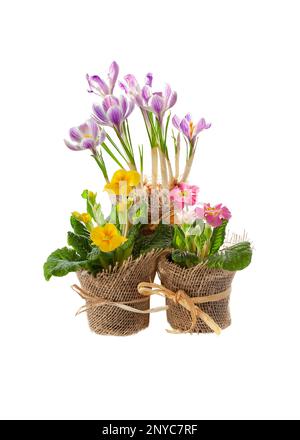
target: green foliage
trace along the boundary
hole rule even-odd
[[[144,254],[154,249],[167,249],[172,247],[172,242],[174,233],[174,229],[172,225],[159,224],[154,233],[150,235],[146,235],[146,236],[141,233],[137,238],[134,245],[133,254],[134,257],[138,257],[139,255]]]
[[[81,259],[79,255],[73,250],[66,247],[57,250],[50,255],[44,265],[44,275],[47,282],[53,276],[62,277],[68,274],[68,273],[77,271],[86,268],[87,261]]]
[[[118,209],[116,205],[115,204],[112,208],[110,215],[106,220],[105,223],[110,223],[114,224],[120,231],[120,222],[119,218]]]
[[[201,255],[201,253],[205,243],[206,243],[207,239],[205,232],[204,230],[202,233],[202,234],[195,237],[195,244],[197,248],[197,254],[200,255]]]
[[[195,266],[199,264],[200,260],[198,256],[194,253],[189,252],[185,251],[175,250],[172,254],[172,261],[182,267],[186,268],[190,268]]]
[[[91,244],[90,239],[84,236],[78,235],[72,232],[68,232],[68,245],[72,247],[78,254],[82,259],[86,259],[88,254],[91,252]]]
[[[86,200],[87,206],[87,212],[96,223],[97,225],[101,226],[105,224],[105,219],[103,214],[102,209],[100,204],[96,202],[96,198],[97,194],[87,190],[84,190],[82,194],[82,198]]]
[[[218,253],[211,255],[208,259],[207,263],[208,267],[213,268],[219,268],[230,271],[237,271],[245,269],[251,262],[252,258],[252,251],[251,246],[249,242],[242,242],[237,244],[230,247],[224,249]]]
[[[85,225],[78,220],[73,216],[71,216],[70,221],[72,227],[75,234],[81,236],[88,238],[90,237],[90,233],[87,229]]]
[[[176,250],[177,249],[184,251],[188,249],[187,248],[185,238],[185,234],[182,228],[176,225],[174,228],[173,246]]]
[[[137,225],[131,226],[131,228],[128,235],[127,240],[124,244],[115,250],[115,261],[121,264],[125,261],[132,255],[135,242],[139,234],[141,227],[140,223]]]
[[[98,247],[94,246],[93,245],[92,249],[87,258],[87,269],[90,273],[95,274],[103,270],[107,270],[110,266],[114,266],[115,262],[114,261],[114,254],[111,252],[102,252]]]
[[[228,222],[227,220],[223,220],[223,222],[221,226],[214,228],[211,238],[210,243],[210,255],[217,253],[223,244],[225,239],[226,231],[226,229]]]

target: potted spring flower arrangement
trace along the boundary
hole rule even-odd
[[[85,213],[73,212],[70,220],[72,231],[68,232],[67,242],[69,246],[57,250],[50,255],[44,265],[44,274],[47,281],[53,276],[61,277],[76,271],[81,287],[74,284],[73,288],[87,303],[78,312],[87,312],[88,320],[91,330],[98,334],[123,336],[133,334],[149,326],[149,299],[141,297],[137,289],[138,284],[144,280],[153,281],[156,273],[156,261],[160,251],[155,249],[163,246],[163,240],[154,244],[141,242],[140,230],[142,225],[139,211],[132,209],[134,187],[140,183],[140,175],[135,171],[126,171],[120,170],[115,173],[109,186],[113,185],[122,177],[123,181],[129,184],[125,194],[116,196],[109,216],[105,218],[95,193],[85,190],[82,195],[86,202],[86,208]],[[169,242],[171,238],[164,237]]]
[[[97,97],[92,109],[92,117],[80,126],[71,128],[65,144],[71,151],[88,151],[102,173],[104,190],[108,192],[111,200],[111,213],[105,216],[95,193],[85,190],[82,195],[87,204],[85,213],[73,212],[71,218],[72,231],[68,232],[68,246],[57,250],[49,256],[44,266],[44,274],[47,281],[53,276],[64,276],[71,272],[77,273],[81,286],[73,286],[74,290],[86,301],[86,305],[79,310],[87,312],[90,328],[98,334],[123,335],[133,334],[149,325],[149,293],[138,286],[145,282],[153,283],[160,254],[173,247],[171,256],[160,259],[159,272],[163,283],[171,289],[184,289],[185,303],[192,318],[193,331],[207,331],[199,321],[195,322],[198,313],[188,297],[203,292],[212,294],[229,285],[236,270],[240,270],[251,257],[251,247],[245,242],[234,248],[222,248],[229,211],[220,206],[212,208],[208,205],[204,206],[202,219],[199,206],[193,213],[194,217],[192,227],[186,221],[176,224],[178,205],[182,207],[182,198],[189,205],[196,205],[198,188],[187,183],[195,157],[200,133],[211,127],[203,118],[195,123],[189,113],[182,119],[175,116],[171,119],[171,109],[177,101],[177,94],[168,84],[163,91],[153,91],[153,75],[148,72],[144,85],[140,85],[134,75],[128,74],[118,83],[122,93],[114,93],[119,75],[119,65],[114,61],[109,68],[107,80],[97,75],[87,75],[88,92]],[[140,112],[149,144],[148,151],[151,161],[151,177],[147,178],[145,154],[147,150],[140,144],[137,149],[130,129],[129,118],[136,107]],[[189,316],[184,315],[180,305],[173,304],[168,311],[168,318],[174,328],[183,329],[189,328]],[[228,300],[228,295],[215,304],[210,301],[204,307],[215,308]],[[107,158],[112,161],[116,168],[112,173],[107,166]],[[186,157],[182,160],[182,138],[186,145]],[[207,323],[210,319],[202,312],[202,321]],[[170,125],[179,131],[177,135],[173,131],[170,136]],[[224,327],[229,324],[228,315],[225,323],[219,322]],[[190,287],[187,283],[188,279],[194,282]],[[180,302],[178,294],[175,300]]]
[[[170,194],[177,208],[174,229],[174,235],[171,252],[167,255],[161,257],[158,266],[159,275],[164,288],[179,295],[167,295],[167,318],[172,328],[180,332],[208,333],[213,332],[219,334],[221,330],[227,328],[231,323],[229,304],[231,284],[236,272],[244,269],[251,263],[252,255],[251,245],[245,238],[234,235],[230,238],[226,233],[226,229],[231,216],[229,209],[221,204],[212,207],[209,203],[196,206],[198,187],[190,187],[180,192],[177,188]]]

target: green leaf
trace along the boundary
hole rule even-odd
[[[187,250],[186,239],[185,234],[181,227],[177,226],[174,226],[174,232],[173,243],[173,247],[180,250]]]
[[[135,258],[142,254],[149,252],[154,249],[167,249],[172,247],[172,243],[174,232],[174,227],[171,225],[159,224],[154,233],[150,235],[144,235],[141,233],[136,240],[134,245],[133,254]]]
[[[195,242],[195,238],[197,238],[193,235],[186,235],[186,238],[187,250],[192,253],[196,253],[197,248]]]
[[[106,252],[108,253],[103,252],[97,247],[93,247],[91,251],[88,255],[87,260],[88,270],[92,273],[97,273],[101,271],[102,269],[106,269],[110,266],[114,266],[114,256],[112,252]]]
[[[175,250],[172,254],[172,258],[173,262],[184,268],[190,268],[195,266],[199,264],[200,263],[200,259],[198,258],[196,254],[189,252],[184,252],[179,250]]]
[[[251,262],[252,258],[252,253],[251,244],[248,242],[243,242],[224,249],[218,253],[211,255],[208,259],[207,263],[208,267],[213,268],[219,268],[230,271],[237,271],[245,269]]]
[[[97,225],[101,226],[105,224],[105,220],[104,216],[102,212],[102,208],[100,204],[95,202],[97,201],[96,200],[97,194],[87,190],[84,190],[81,197],[87,201],[87,211],[97,224]]]
[[[57,250],[50,255],[44,265],[44,275],[46,280],[49,281],[52,276],[62,277],[66,275],[71,272],[75,272],[86,267],[87,262],[82,260],[77,254],[74,250],[65,247]]]
[[[119,218],[118,209],[116,205],[113,205],[112,208],[110,215],[107,219],[105,223],[109,223],[114,224],[120,231],[120,222]]]
[[[210,251],[210,255],[212,255],[219,251],[224,242],[226,233],[226,229],[228,222],[227,220],[223,220],[223,222],[221,226],[214,228],[211,239]]]
[[[195,242],[197,249],[199,255],[200,255],[204,245],[207,240],[205,233],[203,232],[202,234],[195,237]]]
[[[71,216],[70,222],[75,234],[81,236],[88,238],[90,237],[90,234],[85,225],[83,224],[73,216]]]
[[[100,204],[97,204],[92,207],[93,212],[93,217],[98,226],[103,226],[105,223],[105,219],[104,215],[102,211],[102,208]]]
[[[135,242],[139,234],[140,228],[141,230],[141,225],[139,224],[131,227],[131,228],[128,235],[127,240],[125,243],[114,251],[115,255],[115,262],[122,263],[128,259],[132,254]]]
[[[147,224],[148,220],[148,204],[147,202],[143,202],[139,207],[135,204],[129,209],[128,216],[130,221],[133,225],[142,224]]]
[[[89,239],[83,236],[78,235],[73,233],[74,232],[68,232],[68,245],[72,247],[79,255],[82,259],[86,259],[88,254],[91,250],[91,244]]]

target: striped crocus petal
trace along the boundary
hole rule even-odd
[[[164,95],[166,102],[168,102],[172,93],[172,90],[169,84],[166,84],[165,88]]]
[[[127,74],[124,78],[128,85],[130,89],[135,89],[139,88],[139,86],[138,82],[136,78],[133,74]]]
[[[123,116],[121,110],[118,106],[113,106],[108,110],[107,115],[109,121],[112,125],[116,127],[120,130],[121,125],[123,118]]]
[[[94,92],[95,94],[95,90],[99,94],[103,96],[104,96],[110,93],[109,88],[105,81],[100,78],[99,76],[95,75],[91,76],[87,75],[87,80],[90,87],[90,92]]]
[[[149,103],[152,110],[156,115],[160,116],[162,112],[164,109],[164,101],[162,97],[157,94],[154,94],[150,100]]]
[[[82,138],[82,134],[78,127],[72,127],[69,132],[70,137],[72,141],[76,142],[80,142]]]
[[[177,94],[176,92],[172,92],[169,100],[167,105],[167,109],[170,109],[171,108],[176,104],[177,100]]]
[[[70,142],[66,140],[64,140],[65,145],[71,150],[74,151],[79,151],[83,149],[79,144],[73,144]]]
[[[95,143],[94,139],[90,138],[84,138],[81,143],[80,145],[82,148],[80,149],[85,149],[94,150],[95,148]]]
[[[109,75],[108,73],[109,83],[109,93],[112,94],[119,74],[119,68],[118,64],[114,61],[113,61],[109,69]]]
[[[183,119],[180,124],[180,128],[182,132],[186,137],[190,139],[190,135],[189,124],[186,119]]]
[[[118,106],[119,104],[119,100],[115,97],[111,95],[107,95],[103,100],[102,105],[104,111],[106,112],[113,106]]]
[[[148,103],[150,98],[151,98],[152,95],[151,88],[147,85],[142,88],[142,97],[145,102]]]
[[[205,129],[209,129],[211,127],[211,123],[207,124],[204,118],[202,118],[198,123],[196,126],[195,134],[196,136],[202,131]]]
[[[127,95],[129,91],[127,86],[122,82],[119,82],[119,86]]]
[[[120,103],[122,111],[123,117],[124,119],[126,116],[126,115],[128,108],[128,99],[127,101],[126,97],[122,96],[120,98]]]
[[[83,138],[84,136],[85,135],[89,135],[90,133],[90,127],[88,123],[89,122],[84,122],[86,123],[82,124],[78,127],[82,135]]]
[[[97,122],[101,125],[101,124],[103,125],[108,124],[108,120],[106,114],[101,105],[97,104],[94,104],[93,107],[93,112]]]
[[[152,87],[153,79],[153,75],[152,73],[148,73],[146,76],[146,80],[145,85],[151,87]]]
[[[98,126],[94,120],[92,119],[91,118],[88,122],[89,130],[93,138],[93,139],[97,139],[97,138],[99,134],[99,130]]]
[[[126,111],[125,119],[126,119],[130,116],[134,109],[135,105],[134,101],[132,100],[130,100],[128,106],[127,113]]]
[[[172,120],[172,122],[175,128],[180,131],[180,122],[181,122],[179,117],[176,115],[175,114]]]

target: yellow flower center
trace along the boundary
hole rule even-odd
[[[193,136],[195,127],[192,121],[190,121],[189,125],[189,129],[190,137],[192,138]]]

